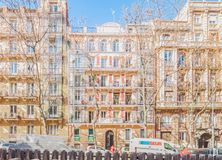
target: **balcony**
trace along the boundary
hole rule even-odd
[[[186,81],[182,81],[178,82],[178,90],[181,91],[188,91],[190,86],[190,83]]]
[[[198,70],[204,70],[206,68],[206,64],[205,61],[201,61],[199,62],[194,62],[193,65],[193,69]]]
[[[22,112],[17,113],[13,113],[3,112],[5,113],[0,113],[0,119],[9,120],[7,121],[13,120],[11,121],[18,120],[24,120],[22,121],[26,120],[28,121],[32,120],[36,120],[41,116],[36,113],[32,115],[27,115],[26,113]]]
[[[197,91],[207,90],[206,89],[206,83],[204,82],[197,82],[193,84],[193,89]]]
[[[107,72],[110,73],[119,73],[117,74],[125,73],[129,73],[136,74],[139,70],[139,68],[137,67],[133,67],[133,66],[128,68],[124,68],[118,67],[120,68],[108,67],[103,67],[105,68],[99,67],[94,67],[91,69],[92,68],[87,68],[86,71],[86,73],[90,73],[89,74],[93,72],[93,73],[104,74],[102,73],[107,74]]]
[[[208,68],[211,70],[221,70],[221,63],[219,61],[215,61],[215,62],[212,61],[208,63]]]

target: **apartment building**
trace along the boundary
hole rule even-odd
[[[0,109],[0,140],[6,140],[15,141],[27,134],[44,134],[66,136],[66,131],[65,124],[67,100],[66,87],[67,82],[66,77],[66,43],[64,43],[66,39],[68,21],[67,23],[67,5],[65,0],[43,0],[38,4],[32,3],[22,4],[26,6],[21,6],[10,4],[10,6],[0,8],[1,19],[0,36]]]
[[[155,132],[153,115],[153,111],[150,111],[147,123],[144,123],[144,108],[143,101],[141,97],[142,93],[141,74],[140,76],[141,68],[140,60],[137,54],[138,44],[136,40],[136,34],[128,32],[129,28],[123,28],[118,23],[109,22],[95,28],[75,28],[76,30],[70,34],[71,44],[72,44],[69,53],[69,112],[70,112],[68,128],[68,140],[74,144],[76,148],[85,148],[89,145],[96,144],[110,150],[111,145],[117,148],[125,147],[129,148],[129,140],[134,137],[154,137]],[[151,89],[154,78],[149,80]]]
[[[221,59],[221,52],[222,32],[221,28],[222,24],[222,15],[221,13],[222,1],[210,1],[190,0],[189,2],[175,19],[170,21],[157,21],[156,24],[157,44],[158,54],[156,71],[157,73],[157,87],[159,91],[156,103],[156,131],[157,137],[172,141],[181,145],[193,147],[206,147],[215,146],[221,144],[221,122],[222,118],[221,111]]]

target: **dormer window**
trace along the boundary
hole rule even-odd
[[[59,9],[57,4],[54,4],[50,6],[50,12],[58,12],[58,8]]]
[[[161,40],[171,40],[171,38],[170,34],[164,34],[161,36]]]

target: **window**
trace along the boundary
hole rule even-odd
[[[195,40],[197,42],[202,41],[202,37],[201,33],[195,33],[194,41]]]
[[[118,68],[119,64],[119,60],[116,56],[113,61],[113,66],[114,68]]]
[[[51,60],[49,63],[49,72],[52,74],[56,74],[57,72],[58,67],[58,63],[55,61]]]
[[[48,131],[49,135],[57,135],[58,133],[58,125],[48,125]]]
[[[75,41],[74,44],[74,49],[78,51],[81,49],[81,45],[79,41]]]
[[[144,129],[140,129],[140,138],[145,138],[145,130]]]
[[[130,105],[131,104],[131,100],[132,94],[130,93],[126,93],[125,96],[125,103],[126,105]]]
[[[26,32],[30,33],[33,32],[33,25],[31,20],[28,20],[26,23]]]
[[[80,100],[80,99],[81,95],[80,97],[81,93],[80,90],[76,90],[75,93],[75,101],[79,102]]]
[[[88,114],[89,118],[88,116],[89,120],[89,123],[93,123],[92,122],[94,118],[94,112],[93,111],[89,111],[89,116]]]
[[[74,121],[76,122],[80,121],[80,111],[75,111],[74,114]]]
[[[51,43],[50,45],[49,43],[49,52],[50,54],[55,53],[53,54],[57,53],[57,47],[55,43]]]
[[[127,40],[126,43],[126,47],[125,45],[126,52],[131,52],[132,50],[132,41],[131,40]]]
[[[27,134],[32,135],[30,134],[34,134],[34,125],[28,125],[27,128]]]
[[[10,86],[10,94],[13,95],[17,94],[17,83],[11,83]]]
[[[10,117],[15,118],[17,115],[17,106],[15,105],[11,105],[10,108]]]
[[[119,115],[119,112],[115,111],[114,110],[113,115],[114,119],[118,119]]]
[[[178,66],[181,67],[182,65],[182,68],[185,64],[185,55],[183,54],[179,54],[178,58],[179,56],[178,61]]]
[[[117,40],[113,41],[113,45],[112,50],[114,52],[119,52],[119,42],[120,41]]]
[[[119,93],[114,93],[113,98],[113,104],[115,105],[119,104]]]
[[[218,19],[217,15],[213,14],[212,14],[210,15],[209,16],[209,24],[212,25],[216,25],[218,22],[217,23]]]
[[[50,5],[50,12],[58,12],[58,5],[54,4],[55,5]]]
[[[32,74],[34,71],[34,64],[32,63],[27,63],[27,70],[28,74]]]
[[[94,132],[93,133],[93,129],[88,129],[88,134],[89,136],[93,136]]]
[[[104,52],[107,51],[107,41],[106,40],[102,40],[100,44],[100,51]]]
[[[180,132],[179,135],[179,139],[182,141],[186,141],[186,132]]]
[[[29,118],[33,118],[34,114],[34,106],[32,105],[28,105],[27,108],[27,117]]]
[[[165,92],[165,101],[168,102],[172,102],[173,100],[173,92]]]
[[[165,78],[165,86],[172,86],[173,81],[172,80],[172,75],[166,75]]]
[[[184,115],[180,115],[179,119],[179,123],[184,124],[186,123],[186,116]]]
[[[75,87],[80,87],[81,83],[81,76],[79,75],[75,75]]]
[[[125,140],[130,140],[131,138],[131,129],[125,129]]]
[[[17,51],[17,43],[15,41],[11,41],[9,44],[10,53],[13,53]]]
[[[106,68],[106,58],[101,58],[101,68]]]
[[[172,60],[172,51],[169,50],[165,50],[164,55],[164,60],[166,63],[170,63]]]
[[[202,23],[202,19],[201,15],[197,14],[195,15],[194,16],[194,24],[196,25],[200,25]]]
[[[163,116],[161,119],[161,127],[170,127],[171,126],[170,121],[171,123],[170,116]]]
[[[59,32],[58,23],[58,22],[55,18],[51,23],[50,27],[50,31],[53,32]]]
[[[88,45],[88,51],[94,51],[95,50],[94,41],[95,40],[89,40]]]
[[[126,68],[130,68],[132,64],[131,61],[133,60],[130,58],[126,58]]]
[[[178,101],[181,102],[185,102],[186,100],[186,98],[185,93],[181,92],[183,93],[179,93],[178,96]]]
[[[50,106],[49,109],[48,113],[49,111],[49,117],[51,118],[58,117],[58,107],[56,106]]]
[[[34,94],[34,83],[28,83],[27,86],[27,95],[29,96],[33,96]]]
[[[107,112],[103,111],[101,113],[101,118],[106,118],[106,113]]]
[[[80,68],[81,64],[81,59],[82,58],[78,57],[76,58],[75,59],[75,63],[74,61],[75,65],[76,68]]]
[[[103,93],[101,95],[101,102],[103,103],[107,102],[106,101],[107,94]]]
[[[106,85],[106,78],[108,77],[104,76],[101,76],[101,85],[100,83],[101,87],[107,86]]]
[[[10,134],[16,134],[17,132],[17,126],[16,125],[12,125],[11,127],[10,125]]]
[[[17,66],[18,66],[17,62],[11,62],[10,65],[10,73],[13,74],[17,74]]]
[[[10,20],[10,25],[12,32],[16,31],[17,29],[17,21],[15,20]]]
[[[175,150],[170,144],[166,143],[164,143],[164,148],[168,150]]]
[[[78,129],[74,129],[74,136],[76,137],[80,135],[80,130]]]
[[[35,46],[31,46],[33,45],[29,42],[28,44],[27,42],[27,53],[29,54],[33,54],[35,52],[34,47]]]
[[[131,112],[125,112],[125,122],[129,122],[131,119]]]
[[[57,94],[57,90],[58,88],[57,83],[50,83],[49,86],[49,94],[52,95],[56,95]]]

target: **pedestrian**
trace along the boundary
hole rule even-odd
[[[114,149],[115,151],[113,144],[110,148],[110,151],[113,155],[114,153]]]

